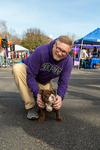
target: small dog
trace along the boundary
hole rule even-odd
[[[39,108],[39,110],[41,114],[41,116],[38,120],[39,122],[43,122],[45,118],[45,109],[50,112],[51,111],[53,110],[52,104],[53,106],[53,104],[56,100],[56,91],[54,90],[40,90],[39,95],[40,93],[43,102],[45,103],[46,107],[47,108],[41,109],[43,108]],[[62,118],[60,116],[60,110],[55,110],[56,114],[56,117],[57,121],[62,122]]]

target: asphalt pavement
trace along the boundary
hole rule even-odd
[[[80,70],[76,67],[73,68],[69,82],[68,90],[63,101],[61,109],[61,115],[63,122],[56,121],[56,117],[54,112],[46,112],[46,117],[44,122],[40,123],[36,120],[28,120],[26,117],[27,111],[24,107],[24,103],[21,98],[20,94],[14,82],[11,66],[6,68],[0,68],[0,150],[100,150],[100,69],[85,69],[87,70],[82,69]],[[57,89],[57,79],[54,79],[53,82],[54,89]]]

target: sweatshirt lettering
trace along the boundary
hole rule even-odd
[[[45,71],[53,72],[55,75],[59,75],[61,73],[62,69],[55,65],[53,65],[49,63],[44,63],[44,65],[43,63],[40,69],[40,70]]]

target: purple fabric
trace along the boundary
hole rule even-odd
[[[8,48],[6,48],[6,57],[8,57]]]
[[[63,98],[61,99],[63,99],[68,87],[68,83],[70,76],[73,64],[73,63],[72,59],[70,55],[68,55],[63,59],[59,61],[57,61],[53,59],[52,50],[53,45],[55,41],[56,40],[52,41],[48,44],[42,45],[35,49],[35,50],[32,55],[31,55],[22,61],[24,63],[28,66],[27,69],[27,83],[32,92],[37,96],[38,92],[39,94],[39,89],[36,82],[37,81],[42,84],[44,85],[48,83],[49,82],[54,78],[59,77],[58,82],[57,94]]]

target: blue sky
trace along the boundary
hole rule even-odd
[[[28,0],[2,0],[0,3],[0,20],[2,20],[6,21],[6,24],[8,28],[9,31],[11,28],[15,30],[17,34],[22,35],[24,31],[25,31],[30,28],[37,28],[41,30],[42,32],[48,36],[52,34],[53,38],[56,38],[61,35],[71,34],[69,35],[75,34],[76,38],[80,38],[99,27],[100,27],[100,0],[83,0],[85,1],[77,0]]]

